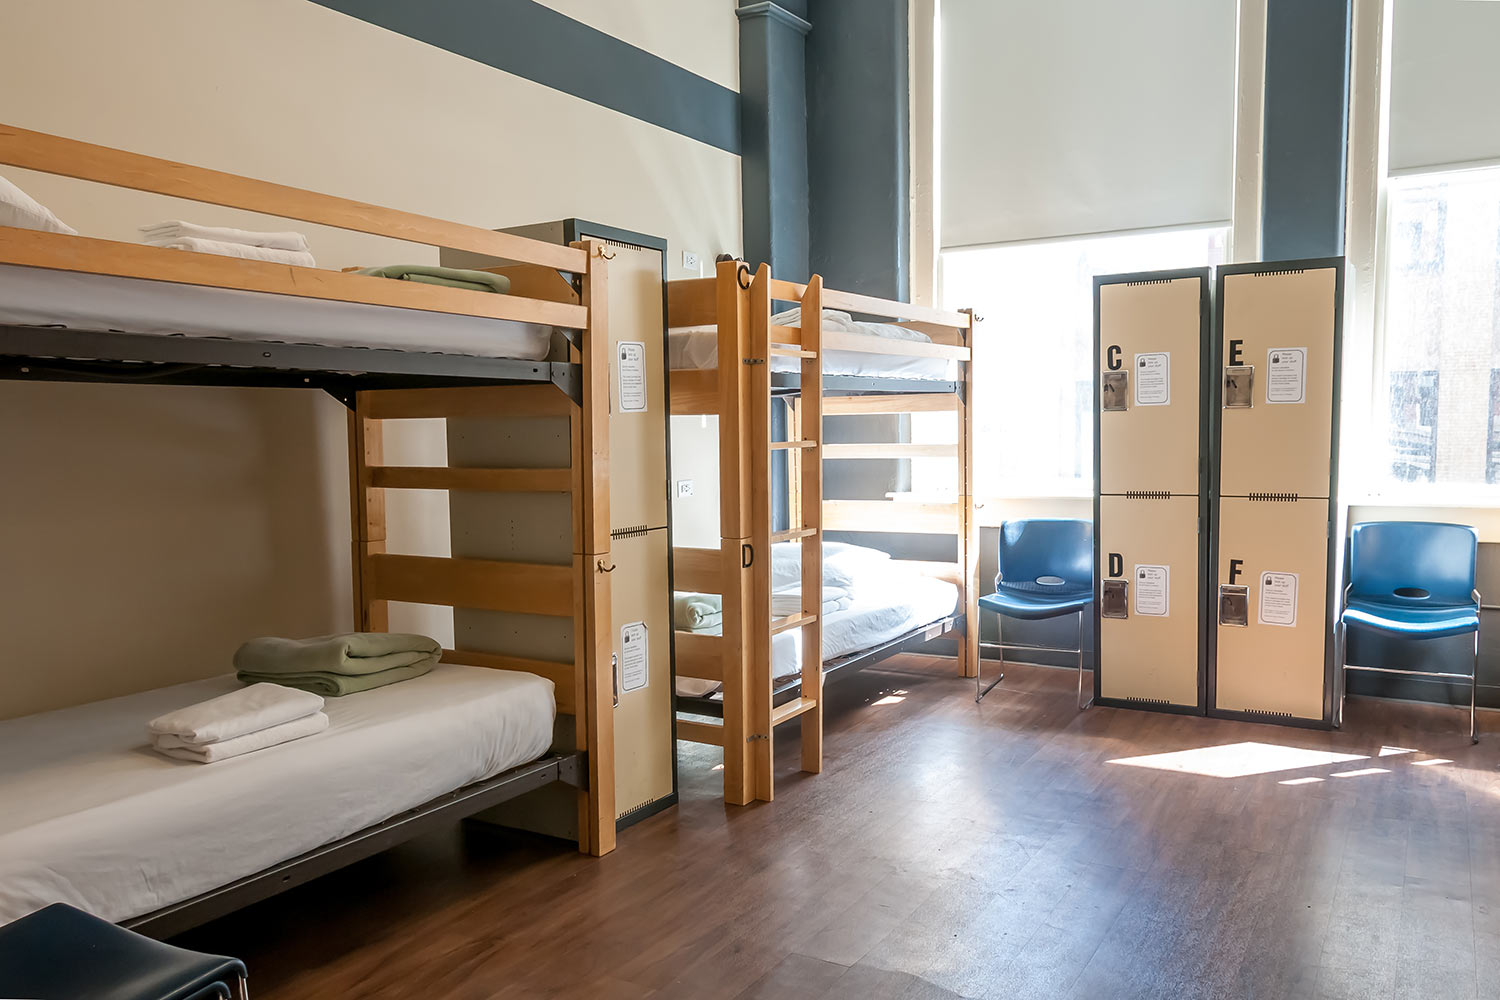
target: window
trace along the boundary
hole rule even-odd
[[[1383,346],[1377,372],[1373,413],[1380,431],[1376,438],[1377,457],[1370,470],[1370,491],[1377,494],[1402,482],[1476,488],[1496,483],[1500,466],[1500,288],[1500,168],[1424,174],[1393,178],[1388,189],[1387,243],[1384,276]]]
[[[986,497],[1059,497],[1092,495],[1092,480],[1092,277],[1101,274],[1223,264],[1229,230],[1215,228],[1134,234],[945,252],[942,258],[943,297],[948,308],[972,307],[984,320],[978,328],[975,356],[975,403],[976,493]],[[913,440],[926,441],[922,419],[937,414],[913,414]]]

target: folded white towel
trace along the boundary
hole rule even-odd
[[[63,223],[49,210],[5,178],[0,176],[0,225],[77,236],[77,231]]]
[[[316,734],[328,728],[329,717],[320,711],[309,716],[219,742],[195,745],[182,745],[175,738],[164,736],[154,741],[152,747],[158,752],[171,758],[202,763],[212,763]]]
[[[183,237],[160,241],[152,239],[145,241],[150,245],[165,248],[258,260],[311,268],[316,266],[315,260],[310,253]]]
[[[799,613],[803,610],[800,590],[794,589],[772,593],[772,615],[778,617]],[[843,588],[829,586],[822,589],[821,614],[829,614],[847,607],[853,602],[850,593]]]
[[[317,694],[272,683],[256,683],[222,696],[167,713],[151,721],[147,727],[148,737],[156,741],[169,737],[176,741],[175,746],[202,745],[226,741],[304,718],[319,712],[324,707],[324,699]]]
[[[170,220],[139,227],[147,242],[166,241],[182,238],[199,239],[250,246],[301,252],[308,252],[309,246],[306,238],[303,234],[293,231],[279,232],[256,232],[233,228],[203,226],[179,220]]]

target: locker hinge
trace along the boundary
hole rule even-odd
[[[614,529],[612,529],[610,535],[611,539],[620,539],[638,537],[647,534],[650,530],[647,525],[635,525]]]
[[[1279,502],[1296,502],[1299,498],[1299,494],[1295,492],[1285,493],[1263,492],[1249,492],[1247,498],[1252,501]]]

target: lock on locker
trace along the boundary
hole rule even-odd
[[[1218,585],[1213,615],[1215,635],[1214,707],[1219,711],[1321,723],[1327,719],[1329,680],[1332,668],[1329,610],[1330,503],[1325,499],[1261,499],[1226,497],[1220,500],[1216,559]]]
[[[1099,668],[1095,694],[1101,703],[1133,707],[1153,706],[1196,711],[1202,707],[1200,666],[1203,637],[1201,610],[1199,500],[1192,496],[1152,499],[1106,496],[1099,498],[1096,533],[1099,550],[1096,632]]]

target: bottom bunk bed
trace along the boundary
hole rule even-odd
[[[850,592],[849,604],[822,616],[822,647],[824,678],[839,671],[848,673],[918,647],[934,639],[965,634],[965,617],[961,603],[961,589],[948,579],[931,575],[936,565],[891,559],[873,563],[873,570],[862,575]],[[802,671],[802,642],[794,630],[771,636],[772,705],[781,706],[800,696]],[[723,706],[721,683],[679,676],[676,686],[678,712],[722,718]],[[700,634],[719,634],[714,629]]]
[[[240,686],[232,674],[0,722],[0,878],[0,924],[59,900],[155,936],[171,935],[406,840],[437,823],[478,812],[557,780],[579,783],[579,753],[553,753],[556,701],[553,682],[537,675],[442,663],[425,676],[325,702],[330,727],[320,733],[209,765],[167,758],[147,748],[146,722],[165,712],[227,693]]]

